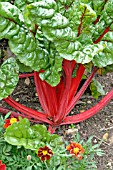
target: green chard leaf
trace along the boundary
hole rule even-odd
[[[15,59],[14,58],[10,58],[4,62],[1,66],[0,71],[0,100],[7,97],[12,93],[18,82],[18,78],[19,68],[17,64]]]
[[[18,7],[22,12],[26,6],[27,5],[38,1],[36,0],[15,0],[14,3],[14,5]]]
[[[24,72],[32,72],[33,71],[30,67],[23,64],[24,63],[19,63],[21,62],[17,59],[16,61],[19,67],[19,71],[23,73]]]

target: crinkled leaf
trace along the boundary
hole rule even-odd
[[[12,93],[18,82],[18,78],[19,68],[17,64],[15,59],[14,58],[10,58],[4,62],[1,66],[0,71],[0,100],[7,97]]]
[[[94,65],[100,68],[105,67],[108,65],[109,65],[113,64],[113,43],[111,42],[103,42],[106,44],[106,48],[101,52],[98,54],[96,54],[93,60]]]
[[[37,0],[15,0],[14,3],[14,5],[18,7],[19,9],[23,11],[26,6],[27,5],[34,2],[37,2]]]
[[[40,42],[36,40],[35,39],[32,33],[31,33],[19,25],[16,25],[13,21],[11,22],[6,18],[2,18],[1,16],[1,31],[0,38],[5,38],[10,39],[9,41],[9,45],[13,53],[15,53],[20,62],[25,64],[25,65],[29,67],[30,66],[32,70],[38,71],[41,69],[45,69],[45,71],[48,66],[51,68],[46,70],[47,74],[49,72],[47,80],[53,87],[54,86],[59,83],[60,79],[60,76],[59,71],[61,71],[62,63],[62,59],[60,59],[60,57],[55,56],[55,64],[54,66],[54,60],[53,62],[53,64],[51,64],[51,57],[49,60],[49,54],[47,50],[41,47]],[[46,80],[47,75],[46,73],[46,77],[44,74],[43,79],[45,79]],[[12,11],[12,15],[13,17],[13,13]],[[51,73],[52,71],[53,73],[52,75]],[[55,70],[55,71],[53,70],[54,68]],[[55,79],[53,78],[54,76],[55,78]],[[3,9],[2,10],[5,12]],[[52,60],[54,59],[53,57]],[[55,75],[53,75],[54,74],[55,72]]]
[[[64,58],[70,60],[74,60],[78,63],[82,63],[83,64],[88,63],[93,60],[94,56],[104,49],[105,47],[105,46],[103,43],[102,45],[100,44],[92,45],[88,44],[88,45],[84,47],[81,43],[77,41],[73,43],[68,43],[67,41],[67,45],[65,49],[64,46],[63,48],[64,44],[66,44],[66,40],[65,43],[63,42],[63,46],[62,47],[62,42],[61,45],[59,44],[58,43],[56,47],[60,55]],[[67,49],[68,51],[70,53],[67,53]]]
[[[51,53],[50,62],[51,66],[47,69],[46,69],[44,73],[40,73],[39,75],[42,80],[44,80],[49,83],[53,86],[57,86],[55,85],[58,84],[60,81],[60,73],[62,70],[62,58],[58,55],[60,54],[56,53],[51,49]]]
[[[22,24],[23,20],[24,22],[23,16],[20,11],[17,7],[8,2],[1,2],[0,5],[0,13],[3,17],[12,19],[14,21],[20,24]]]
[[[57,8],[56,4],[54,0],[50,0],[52,1],[48,0],[49,1],[44,0],[45,1],[41,1],[37,2],[27,5],[24,11],[25,24],[26,24],[28,28],[34,31],[35,29],[35,23],[41,22],[42,19],[48,19],[52,17],[53,17],[53,16],[55,13],[56,8]]]

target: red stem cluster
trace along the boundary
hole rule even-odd
[[[51,87],[47,82],[41,80],[38,72],[35,72],[31,74],[28,74],[20,75],[21,78],[28,76],[34,76],[35,86],[36,84],[36,89],[39,99],[39,100],[44,111],[42,112],[37,111],[27,107],[13,100],[10,96],[3,100],[20,112],[21,112],[25,115],[21,115],[24,117],[25,116],[29,119],[36,122],[44,122],[49,124],[49,130],[52,134],[58,125],[61,125],[75,123],[82,121],[92,116],[102,109],[113,97],[113,90],[106,95],[100,102],[90,109],[82,113],[76,114],[72,116],[68,116],[69,113],[83,94],[93,78],[97,70],[96,68],[93,69],[91,74],[87,80],[85,82],[79,91],[77,91],[81,80],[85,70],[84,66],[81,64],[77,65],[75,61],[72,61],[64,60],[63,65],[64,74],[61,78],[61,80],[59,84],[55,87]],[[78,68],[75,77],[72,77],[73,70],[77,67]],[[13,115],[17,116],[14,111]]]

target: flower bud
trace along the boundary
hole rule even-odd
[[[28,155],[27,158],[28,161],[32,160],[31,159],[31,155]]]

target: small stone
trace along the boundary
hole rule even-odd
[[[110,162],[108,162],[107,166],[111,167],[112,165],[112,163]]]
[[[89,100],[89,101],[86,102],[89,104],[93,103]]]
[[[105,133],[103,136],[103,140],[105,140],[105,142],[108,138],[108,133]]]
[[[36,98],[38,95],[36,92],[35,94]]]
[[[76,132],[78,132],[78,129],[68,129],[67,131],[66,129],[66,134],[70,134],[75,135]]]
[[[80,125],[76,125],[77,129],[80,130]]]
[[[94,139],[93,143],[94,142],[96,144],[98,142],[97,139]]]
[[[21,99],[17,98],[14,100],[18,102],[18,101]]]
[[[25,79],[25,83],[28,87],[30,83],[30,79],[28,77]]]
[[[80,110],[80,113],[86,111],[84,110]]]

